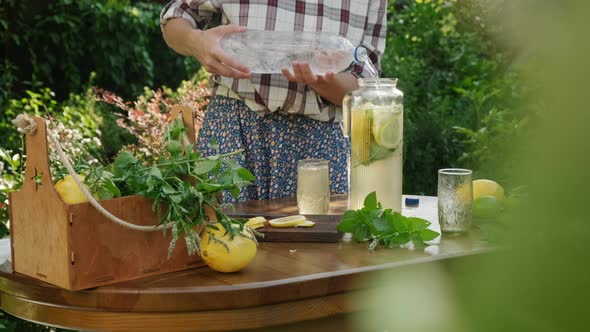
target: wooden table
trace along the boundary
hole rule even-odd
[[[260,331],[274,331],[281,324],[280,331],[317,330],[355,330],[347,324],[348,315],[361,309],[355,297],[375,290],[376,286],[363,281],[382,271],[401,270],[421,264],[438,264],[447,265],[488,251],[486,247],[474,233],[466,236],[439,240],[427,249],[380,249],[371,254],[365,245],[344,240],[338,243],[261,243],[254,262],[241,272],[233,274],[217,273],[206,267],[77,292],[67,291],[27,277],[11,273],[5,264],[0,272],[0,297],[2,309],[21,318],[45,324],[74,329],[100,331],[223,331],[249,329]],[[236,205],[237,213],[297,213],[293,198],[268,201],[245,202]],[[436,197],[421,197],[421,208],[411,212],[436,222]],[[334,197],[331,213],[341,213],[345,207],[343,197]]]

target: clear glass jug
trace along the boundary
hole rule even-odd
[[[351,152],[349,163],[350,186],[349,191],[349,209],[357,209],[362,208],[365,197],[375,190],[378,199],[384,207],[401,213],[402,199],[402,165],[403,143],[403,93],[396,88],[397,79],[376,78],[366,79],[359,79],[359,88],[346,95],[343,101],[343,131],[345,136],[349,137],[351,145]]]
[[[353,46],[350,41],[340,35],[324,32],[274,31],[247,30],[243,32],[228,34],[221,39],[221,46],[226,53],[250,69],[252,73],[270,73],[281,74],[283,67],[292,70],[293,62],[308,62],[313,73],[317,75],[323,75],[327,72],[338,72],[345,71],[354,62],[370,62],[365,48]]]

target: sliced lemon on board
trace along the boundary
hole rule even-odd
[[[302,223],[295,226],[298,227],[313,227],[315,224],[315,222],[308,220],[306,220]]]
[[[248,219],[248,220],[245,224],[245,226],[247,226],[253,229],[257,229],[258,228],[263,227],[266,220],[264,217],[259,216],[257,217],[253,217]]]
[[[289,216],[273,219],[268,221],[269,224],[273,227],[295,227],[305,222],[306,222],[306,220],[304,216],[300,215],[292,215],[294,216]]]
[[[375,142],[379,145],[390,150],[396,149],[401,143],[403,139],[403,125],[401,112],[385,110],[375,110],[373,113],[372,132]]]

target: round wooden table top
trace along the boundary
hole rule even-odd
[[[417,264],[445,261],[481,253],[489,250],[475,233],[461,237],[437,239],[431,247],[412,250],[407,248],[379,249],[372,253],[368,251],[366,243],[357,244],[345,239],[337,243],[261,243],[256,258],[246,269],[234,274],[217,273],[206,267],[178,272],[81,291],[68,291],[13,272],[4,264],[0,273],[0,302],[3,310],[21,318],[50,325],[75,329],[101,331],[223,331],[258,328],[295,323],[351,312],[359,309],[351,299],[353,294],[369,288],[362,279],[381,271],[401,268]],[[236,214],[270,213],[297,213],[294,199],[243,202],[236,205]],[[436,197],[421,197],[420,208],[412,211],[415,215],[430,220],[434,229],[438,228],[436,221]],[[330,213],[342,213],[346,206],[344,197],[334,197]]]

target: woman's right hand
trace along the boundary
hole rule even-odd
[[[226,34],[243,32],[247,29],[243,26],[233,25],[224,25],[206,30],[192,30],[188,39],[189,43],[190,52],[203,66],[208,72],[226,77],[239,78],[246,78],[250,77],[250,72],[249,68],[243,65],[233,58],[224,52],[220,45],[221,38]]]

